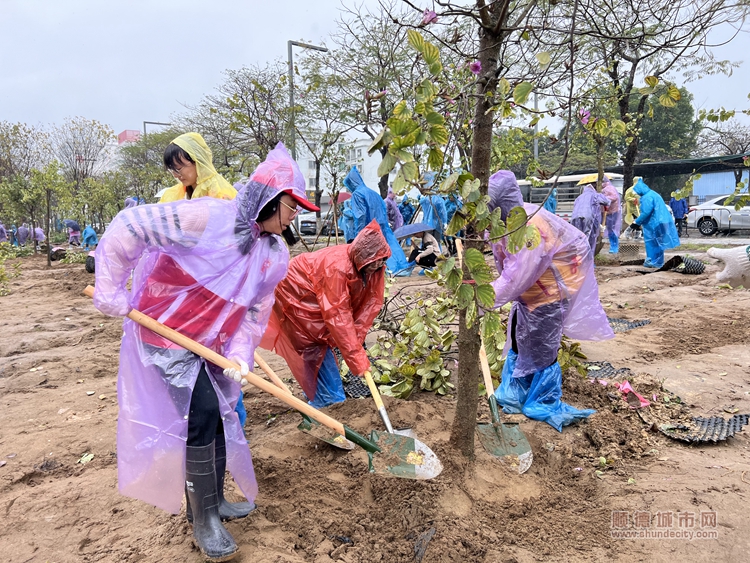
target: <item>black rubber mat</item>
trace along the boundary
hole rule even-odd
[[[647,319],[635,321],[629,321],[625,319],[621,319],[611,318],[608,317],[608,321],[610,325],[615,333],[620,333],[650,324],[651,321]]]
[[[671,438],[689,443],[703,443],[724,441],[738,432],[749,423],[750,414],[737,414],[726,420],[721,417],[694,417],[690,426],[680,424],[676,425],[666,424],[659,425],[659,431]]]
[[[581,362],[586,366],[588,371],[587,373],[588,377],[600,379],[606,379],[631,374],[631,370],[628,368],[621,368],[617,369],[608,362]],[[591,367],[596,368],[600,369],[591,369]]]

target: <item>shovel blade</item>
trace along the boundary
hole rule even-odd
[[[485,423],[477,425],[480,441],[485,449],[492,455],[499,458],[520,474],[526,472],[530,467],[533,461],[533,453],[526,437],[517,424],[504,424],[498,423]]]
[[[354,450],[355,444],[349,440],[318,422],[307,416],[303,415],[303,419],[300,423],[297,428],[302,431],[337,448],[347,450]]]
[[[437,477],[442,471],[443,467],[436,455],[429,447],[412,437],[398,434],[382,433],[372,431],[370,439],[380,448],[381,452],[369,453],[370,471],[381,474],[386,474],[402,478],[425,480]]]

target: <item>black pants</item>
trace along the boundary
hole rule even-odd
[[[191,398],[188,421],[188,429],[187,446],[199,447],[208,445],[215,440],[219,439],[223,440],[223,426],[220,414],[218,398],[206,371],[205,365],[202,365],[194,386]]]
[[[409,259],[409,262],[414,262],[415,260],[418,265],[424,268],[431,268],[435,266],[436,262],[436,254],[430,254],[426,256],[419,260],[416,260],[417,255],[421,253],[421,250],[416,249],[411,252]]]

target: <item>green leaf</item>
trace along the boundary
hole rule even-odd
[[[508,214],[506,223],[507,231],[513,231],[518,229],[522,226],[525,225],[528,219],[527,213],[523,207],[518,206],[511,209]]]
[[[458,268],[454,268],[446,277],[446,286],[453,291],[457,290],[462,281],[462,273]]]
[[[495,298],[495,294],[494,290],[492,286],[488,284],[481,284],[476,286],[476,295],[478,300],[483,307],[487,309],[494,307]]]
[[[380,177],[387,175],[393,170],[398,161],[394,155],[387,151],[377,170],[377,176]]]
[[[466,325],[467,329],[471,329],[476,321],[477,311],[477,306],[476,301],[472,300],[469,304],[466,311]]]
[[[440,114],[434,111],[432,111],[425,116],[425,120],[432,125],[444,125],[445,121],[444,117]]]
[[[503,77],[498,82],[498,92],[503,100],[507,97],[510,91],[511,87],[510,83],[507,79]]]
[[[471,201],[471,202],[475,201],[479,198],[480,192],[479,193],[480,181],[477,179],[465,180],[461,186],[461,197],[467,202]],[[476,196],[471,199],[470,200],[470,196]],[[460,183],[461,178],[459,178]]]
[[[653,88],[659,83],[659,79],[652,75],[648,75],[650,76],[646,76],[645,80],[646,84],[650,87]]]
[[[543,69],[550,65],[550,61],[551,63],[550,53],[548,52],[540,52],[535,55],[540,65]]]
[[[440,191],[444,193],[448,193],[452,191],[457,181],[459,176],[459,172],[454,172],[440,183]]]
[[[413,154],[403,149],[399,149],[395,151],[395,156],[402,162],[413,162],[414,158]]]
[[[501,323],[499,314],[494,311],[487,311],[483,317],[481,323],[482,337],[485,342],[485,345],[492,340],[497,332],[501,330]],[[494,289],[493,291],[493,301],[494,299]]]
[[[414,131],[419,126],[410,119],[403,120],[396,117],[392,117],[387,120],[387,125],[393,136],[404,136]]]
[[[429,134],[433,142],[439,145],[446,145],[448,141],[448,131],[444,126],[440,125],[435,125],[430,128]]]
[[[467,222],[465,216],[457,211],[453,216],[447,227],[446,232],[449,236],[453,236],[466,226]]]
[[[417,164],[414,162],[408,162],[404,163],[401,170],[402,170],[406,179],[411,182],[415,182],[419,176],[419,172]]]
[[[431,107],[423,101],[420,101],[415,104],[414,112],[420,115],[426,115],[424,114],[428,112],[428,107]]]
[[[438,75],[442,70],[442,64],[440,60],[440,51],[436,46],[426,41],[422,53],[427,64],[430,72],[433,76]]]
[[[602,118],[599,118],[595,120],[593,127],[595,132],[601,137],[606,137],[608,132],[608,123],[606,119]]]
[[[671,108],[675,106],[676,104],[675,100],[667,93],[665,93],[659,96],[659,103],[664,107]]]
[[[457,296],[458,298],[458,304],[459,308],[466,308],[469,304],[469,302],[473,300],[474,296],[474,289],[472,285],[462,283],[459,288]]]
[[[392,110],[392,115],[397,118],[402,119],[407,119],[411,117],[411,110],[409,109],[405,100],[401,100]]]
[[[434,170],[438,170],[442,167],[444,159],[444,154],[442,150],[438,148],[430,148],[428,155],[428,165],[430,169]]]
[[[522,40],[527,41],[530,39],[530,34],[528,30],[524,30],[521,34],[520,37]]]
[[[388,128],[384,128],[376,137],[368,148],[367,151],[369,155],[372,155],[375,151],[380,149],[381,147],[386,146],[390,143],[391,139],[391,133]]]
[[[409,184],[404,176],[403,167],[399,169],[393,182],[393,188],[394,192],[401,193],[409,186]]]
[[[675,85],[671,84],[668,87],[667,92],[670,98],[674,100],[674,101],[678,101],[681,99],[681,95],[680,91]]]
[[[613,132],[622,135],[626,134],[626,124],[622,121],[618,119],[613,119],[611,126]]]
[[[418,32],[414,30],[408,30],[407,32],[408,42],[410,46],[422,54],[425,45],[425,41],[422,35]]]
[[[523,105],[527,100],[529,96],[533,89],[533,85],[528,82],[520,82],[514,89],[513,94],[514,102],[519,105]]]

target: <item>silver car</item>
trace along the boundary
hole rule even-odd
[[[687,224],[689,228],[696,228],[703,236],[710,236],[719,231],[727,232],[733,230],[750,229],[750,206],[742,207],[739,211],[735,209],[734,204],[724,205],[725,201],[729,198],[732,203],[735,197],[728,195],[723,195],[711,199],[704,203],[690,208],[687,218]]]

